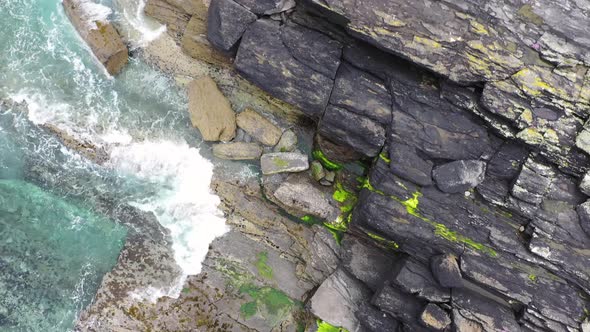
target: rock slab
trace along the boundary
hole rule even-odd
[[[190,118],[194,127],[198,128],[205,141],[229,141],[234,138],[236,130],[236,122],[235,115],[227,98],[221,92],[212,78],[206,76],[195,80],[190,83],[188,89]]]
[[[281,129],[276,126],[264,116],[249,108],[248,108],[237,115],[236,119],[238,127],[242,129],[251,136],[263,144],[269,146],[275,146],[279,141],[281,139],[282,133]]]
[[[281,173],[297,172],[306,171],[309,167],[308,157],[300,153],[294,152],[284,153],[268,153],[261,156],[261,165],[262,173],[266,175]]]
[[[260,158],[263,152],[262,148],[259,144],[255,143],[231,142],[232,143],[220,144],[215,144],[213,147],[213,154],[217,157],[222,159],[233,160],[252,160]]]

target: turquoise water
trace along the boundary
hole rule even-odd
[[[103,275],[113,267],[126,238],[127,230],[99,213],[95,204],[106,201],[129,204],[154,213],[162,225],[170,230],[176,262],[186,274],[198,273],[210,241],[227,231],[223,217],[217,208],[219,200],[208,188],[214,166],[200,154],[201,140],[188,118],[185,93],[175,86],[173,81],[134,57],[117,78],[107,76],[66,18],[59,0],[0,0],[0,98],[0,109],[0,331],[62,332],[71,330],[78,314],[91,302]],[[105,165],[97,165],[64,147],[55,137],[39,126],[49,124],[71,135],[105,149],[111,157]],[[141,0],[100,1],[114,10],[111,18],[123,25],[141,4]],[[157,32],[137,14],[132,24],[147,29],[134,34],[137,38]],[[161,292],[173,296],[178,289],[176,285]],[[128,40],[135,45],[141,45],[145,40]],[[130,9],[123,16],[121,6]]]

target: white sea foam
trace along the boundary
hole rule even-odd
[[[146,4],[146,0],[115,0],[114,3],[116,10],[120,15],[120,24],[128,40],[133,48],[138,48],[147,46],[152,41],[158,38],[163,33],[166,31],[166,26],[146,16],[144,12]]]
[[[79,5],[81,12],[80,18],[84,22],[92,29],[97,28],[96,23],[98,21],[104,22],[108,21],[108,16],[112,14],[112,10],[108,7],[98,3],[96,3],[91,0],[80,0]]]
[[[70,106],[64,103],[53,103],[49,102],[47,97],[44,94],[36,92],[30,92],[26,90],[22,90],[13,94],[9,94],[8,98],[18,103],[24,102],[27,104],[29,120],[36,124],[42,124],[56,122],[58,118],[62,121],[69,119],[71,113]]]
[[[218,208],[220,200],[217,196],[211,193],[209,186],[213,173],[213,167],[212,163],[200,155],[198,149],[192,148],[185,142],[160,141],[156,142],[145,141],[124,146],[115,147],[111,153],[110,166],[124,175],[132,175],[157,185],[160,189],[160,194],[154,197],[148,197],[133,204],[144,210],[154,212],[161,224],[170,230],[173,241],[173,247],[177,264],[181,267],[186,275],[193,275],[201,272],[201,264],[207,253],[209,245],[215,238],[222,235],[228,230],[222,213]]]

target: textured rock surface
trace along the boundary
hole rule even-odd
[[[442,255],[434,256],[431,260],[431,268],[433,275],[440,285],[444,287],[453,288],[458,288],[463,287],[463,281],[460,269],[455,256],[447,254],[448,255]]]
[[[263,152],[263,148],[259,144],[255,143],[231,142],[232,143],[221,144],[217,144],[213,146],[213,154],[217,157],[222,159],[235,160],[250,160],[259,159]]]
[[[236,119],[238,127],[244,130],[248,134],[263,144],[269,146],[275,146],[281,138],[282,134],[281,129],[276,126],[266,118],[255,111],[248,108],[237,115]]]
[[[229,141],[234,138],[236,129],[236,122],[235,115],[228,100],[221,92],[214,81],[209,77],[203,77],[190,83],[188,91],[189,99],[189,111],[192,124],[199,129],[204,140],[209,141]]]
[[[422,324],[430,329],[437,331],[441,331],[448,327],[451,323],[451,319],[448,313],[435,304],[430,303],[425,307],[420,316],[420,321]]]
[[[105,68],[110,75],[115,75],[119,73],[128,62],[128,48],[123,42],[121,37],[113,25],[105,19],[94,20],[92,10],[88,6],[89,0],[66,0],[62,2],[65,12],[80,35],[88,45],[98,60]]]
[[[309,167],[308,156],[295,152],[281,152],[277,153],[268,153],[261,156],[261,165],[262,173],[266,175],[289,172],[299,172],[307,170]]]
[[[228,52],[233,48],[248,26],[257,19],[256,15],[249,11],[245,8],[232,0],[213,0],[210,4],[208,13],[207,26],[207,38],[217,49]]]
[[[449,193],[460,193],[473,188],[480,184],[484,179],[486,166],[485,162],[473,160],[461,160],[448,163],[437,167],[433,169],[433,177],[439,189],[444,192]]]

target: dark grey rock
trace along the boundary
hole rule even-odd
[[[488,164],[487,169],[487,174],[495,177],[499,179],[511,180],[515,178],[518,174],[522,165],[526,160],[529,153],[522,145],[513,143],[504,143],[492,158]]]
[[[336,73],[340,65],[340,61],[342,49],[341,43],[321,33],[309,29],[292,22],[289,22],[281,27],[281,39],[293,57],[302,63],[308,66],[315,71],[320,73],[331,79],[336,78]]]
[[[356,318],[355,314],[360,307],[368,305],[369,295],[369,291],[362,283],[350,276],[343,269],[338,269],[327,279],[321,284],[310,301],[310,308],[312,313],[319,318],[335,326],[339,326],[351,331],[358,331],[361,322]]]
[[[369,332],[382,332],[389,331],[394,332],[398,330],[399,326],[399,322],[386,313],[377,309],[370,305],[364,305],[359,308],[355,314],[356,318],[360,321],[362,327]]]
[[[262,173],[266,175],[271,174],[290,172],[300,172],[308,169],[309,167],[308,157],[303,154],[295,152],[286,152],[280,153],[267,153],[262,155],[261,160],[261,165]]]
[[[279,22],[264,19],[260,19],[249,26],[242,38],[234,64],[236,68],[245,78],[267,91],[272,95],[298,107],[306,114],[313,117],[317,117],[325,110],[333,85],[333,80],[329,77],[316,71],[290,54],[290,49],[284,45],[281,35],[281,28]],[[326,45],[326,49],[311,49],[309,44],[303,40],[295,46],[308,49],[307,53],[316,53],[329,54],[334,46]],[[313,36],[316,32],[309,30],[304,36]],[[259,62],[258,59],[265,59]]]
[[[323,117],[319,125],[318,132],[323,136],[333,142],[341,145],[349,147],[355,151],[367,157],[373,157],[379,154],[385,141],[385,129],[382,124],[368,118],[346,110],[344,109],[335,107],[331,105],[327,107]]]
[[[346,235],[342,241],[342,266],[349,272],[358,279],[362,281],[374,291],[379,289],[385,280],[390,278],[393,267],[394,260],[389,256],[380,250],[365,243],[353,236]]]
[[[590,236],[590,201],[587,201],[582,204],[581,204],[577,207],[577,211],[582,229],[585,231],[588,236]]]
[[[509,196],[510,188],[510,183],[506,180],[500,179],[496,177],[491,175],[487,175],[483,182],[478,185],[476,189],[479,194],[487,201],[497,206],[503,207],[507,206],[507,200]]]
[[[405,322],[413,323],[417,320],[425,303],[419,300],[413,296],[403,292],[395,287],[385,284],[380,291],[376,292],[372,298],[371,303],[395,318]]]
[[[516,199],[511,201],[511,204],[524,215],[532,217],[543,200],[543,198],[550,187],[551,183],[555,177],[555,169],[549,165],[541,163],[529,157],[523,166],[519,175],[511,190],[511,195]]]
[[[405,292],[412,294],[419,298],[427,300],[431,302],[445,302],[450,300],[450,289],[440,286],[435,280],[430,270],[427,266],[420,263],[412,259],[408,258],[398,263],[397,272],[393,277],[392,282]]]
[[[433,163],[419,156],[415,148],[404,144],[400,142],[391,142],[389,145],[389,149],[390,169],[393,174],[422,186],[427,186],[432,184],[432,171]]]
[[[248,26],[257,19],[256,15],[249,11],[245,8],[232,0],[212,0],[208,9],[207,26],[207,37],[213,46],[220,50],[227,52],[231,50],[242,36]]]
[[[486,165],[484,161],[470,160],[460,160],[441,165],[434,168],[432,174],[438,188],[444,192],[449,193],[460,193],[473,188],[480,184],[484,180],[485,176]]]
[[[587,195],[589,195],[590,197],[590,173],[586,173],[583,177],[581,181],[579,186],[581,191]]]
[[[451,323],[451,319],[448,313],[435,304],[429,303],[422,312],[420,316],[420,323],[432,330],[439,331],[445,330]]]
[[[338,69],[336,76],[334,88],[330,100],[330,104],[339,108],[343,108],[349,111],[369,118],[382,124],[387,125],[391,122],[391,96],[384,82],[373,76],[354,67],[344,62]]]
[[[432,273],[440,285],[444,287],[453,288],[458,288],[463,287],[463,281],[461,273],[459,266],[457,262],[457,257],[451,254],[445,254],[436,256],[431,259],[431,267]]]
[[[237,3],[246,8],[253,13],[259,15],[268,14],[276,12],[281,6],[282,1],[278,0],[238,0]]]
[[[453,291],[453,297],[452,301],[453,311],[453,324],[456,331],[464,332],[473,331],[520,331],[520,327],[516,321],[513,312],[508,308],[504,307],[500,304],[475,293],[467,290],[458,289]]]

